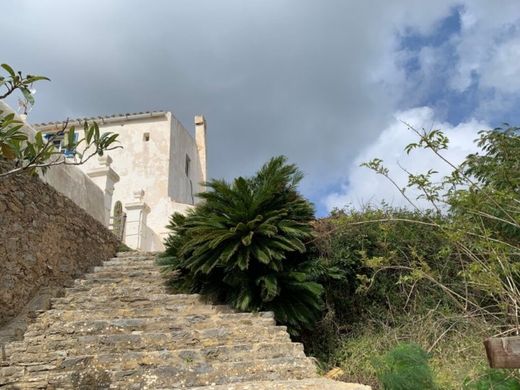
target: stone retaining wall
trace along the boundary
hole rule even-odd
[[[23,174],[0,180],[0,325],[15,317],[37,292],[41,288],[47,286],[63,286],[92,267],[113,256],[120,244],[115,236],[98,221],[69,199],[35,176],[30,176]]]

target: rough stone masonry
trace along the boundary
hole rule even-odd
[[[80,275],[114,255],[119,244],[115,236],[105,227],[70,200],[43,182],[36,176],[22,174],[0,179],[0,326],[16,316],[22,309],[43,287],[64,286]],[[0,168],[0,172],[7,169],[5,162]]]

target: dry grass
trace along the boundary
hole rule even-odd
[[[368,323],[358,324],[348,336],[344,336],[337,339],[338,344],[330,360],[332,364],[340,367],[344,372],[342,380],[370,385],[375,389],[380,388],[372,365],[373,360],[401,342],[412,342],[418,344],[431,353],[430,363],[440,389],[461,389],[465,380],[476,378],[485,371],[487,364],[483,341],[487,337],[493,334],[494,330],[479,318],[474,318],[458,315],[448,315],[432,311],[422,316],[407,316],[399,320],[399,325],[390,326],[379,323]]]

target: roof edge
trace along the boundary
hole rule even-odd
[[[165,116],[169,113],[166,111],[151,111],[147,112],[143,112],[122,114],[107,116],[89,117],[72,119],[68,120],[69,125],[82,126],[85,121],[96,121],[100,125],[112,123],[128,122],[129,121]],[[61,128],[67,121],[57,121],[59,122],[53,122],[33,124],[32,125],[35,129],[42,130],[61,130]]]

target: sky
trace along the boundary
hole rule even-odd
[[[382,199],[395,206],[405,202],[387,182],[359,164],[379,156],[400,184],[407,180],[399,165],[417,173],[433,167],[443,175],[449,169],[426,152],[407,156],[402,149],[415,138],[403,121],[419,129],[443,128],[451,139],[450,159],[457,164],[472,150],[478,130],[496,127],[502,123],[520,124],[520,79],[520,5],[517,0],[438,0],[434,2],[403,0],[146,0],[2,0],[1,61],[27,73],[46,75],[53,81],[36,85],[36,104],[28,118],[34,123],[71,118],[153,110],[169,110],[191,131],[195,114],[204,114],[208,123],[208,167],[210,177],[231,179],[239,175],[251,175],[271,157],[284,154],[306,174],[300,191],[315,204],[319,217],[338,207],[378,204]]]

